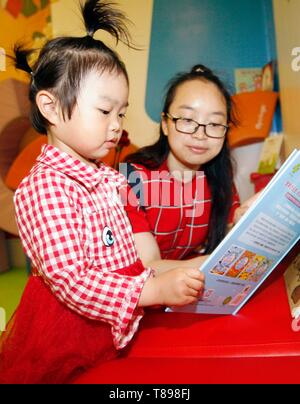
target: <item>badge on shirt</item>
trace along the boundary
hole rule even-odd
[[[107,247],[111,247],[114,243],[114,237],[112,232],[110,228],[106,226],[103,231],[102,236],[102,240],[105,246]]]

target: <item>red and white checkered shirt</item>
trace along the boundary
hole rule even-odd
[[[129,174],[129,178],[134,175],[132,183],[137,183],[135,174],[138,174],[142,180],[142,184],[134,187],[132,191],[140,191],[141,186],[141,205],[144,205],[145,213],[139,207],[135,208],[129,204],[125,207],[128,216],[131,222],[134,233],[151,232],[156,239],[163,259],[182,259],[193,253],[202,249],[207,238],[210,214],[211,210],[211,194],[205,174],[202,172],[198,172],[192,181],[183,182],[174,178],[170,173],[168,168],[166,160],[157,170],[150,170],[139,164],[131,164],[137,171]],[[235,210],[240,204],[238,195],[235,189],[232,207],[229,216],[228,224],[232,222],[233,217]],[[127,176],[125,170],[123,175]]]
[[[124,347],[131,339],[136,331],[143,312],[137,305],[144,284],[151,273],[151,269],[145,269],[137,256],[130,223],[120,200],[119,187],[124,186],[125,178],[114,170],[104,165],[97,169],[87,165],[50,145],[46,145],[29,175],[23,180],[15,194],[15,201],[17,221],[23,245],[37,272],[49,286],[56,297],[74,311],[91,319],[104,321],[110,324],[114,343],[117,349]]]

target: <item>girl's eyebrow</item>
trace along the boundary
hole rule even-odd
[[[196,111],[195,109],[187,105],[182,105],[178,107],[180,109],[192,111]],[[226,118],[226,114],[221,111],[216,111],[214,112],[213,112],[209,115],[218,115]]]
[[[113,104],[113,105],[117,105],[118,103],[118,101],[108,96],[99,96],[99,100],[107,101]],[[127,102],[122,106],[127,108],[129,105],[129,103]]]

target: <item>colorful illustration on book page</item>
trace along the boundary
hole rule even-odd
[[[262,264],[258,266],[256,270],[250,275],[248,280],[252,282],[259,282],[261,279],[270,268],[273,263],[273,261],[269,259],[266,258],[262,263]]]
[[[247,266],[251,263],[253,258],[256,255],[253,252],[246,250],[234,265],[232,265],[225,275],[227,277],[232,277],[234,278],[238,276],[241,272],[245,270]]]
[[[250,261],[243,271],[238,275],[238,278],[244,280],[249,280],[249,279],[257,270],[259,266],[263,264],[266,257],[259,255],[255,255]]]
[[[251,287],[250,285],[247,285],[242,291],[232,298],[230,302],[229,303],[230,306],[238,306],[247,295],[250,291]]]
[[[211,300],[211,299],[213,296],[215,292],[215,289],[205,289],[202,297],[202,300]]]
[[[236,246],[232,246],[223,256],[218,263],[210,272],[213,274],[220,275],[224,275],[232,265],[240,256],[245,250],[243,248]]]

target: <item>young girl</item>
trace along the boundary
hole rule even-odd
[[[239,204],[239,199],[233,183],[233,172],[227,140],[227,134],[235,120],[230,95],[218,77],[210,70],[202,65],[197,65],[190,71],[178,75],[171,80],[167,91],[163,108],[159,140],[154,144],[144,148],[128,157],[127,177],[133,189],[138,192],[144,211],[136,211],[129,203],[127,210],[135,235],[138,251],[144,263],[149,263],[157,268],[173,266],[173,260],[186,258],[196,250],[208,254],[215,248],[225,235],[233,220],[234,213]],[[187,266],[199,262],[199,258],[184,262]],[[166,199],[166,189],[169,189],[169,200]]]
[[[34,275],[30,278],[18,308],[1,340],[0,359],[0,383],[65,383],[96,363],[114,358],[119,350],[127,345],[137,330],[143,311],[141,307],[155,305],[182,305],[195,301],[203,287],[203,277],[197,269],[177,268],[154,278],[152,270],[143,266],[136,253],[130,224],[120,200],[119,190],[127,182],[120,174],[99,162],[119,140],[128,103],[128,76],[124,65],[115,53],[102,42],[93,38],[96,30],[103,29],[129,44],[129,37],[121,13],[105,3],[93,0],[85,2],[82,11],[87,33],[83,38],[63,37],[49,41],[42,50],[32,71],[27,62],[28,51],[16,48],[16,67],[31,73],[30,92],[33,125],[41,133],[48,133],[48,144],[43,149],[28,177],[22,182],[15,196],[17,220],[23,245],[35,269]]]

